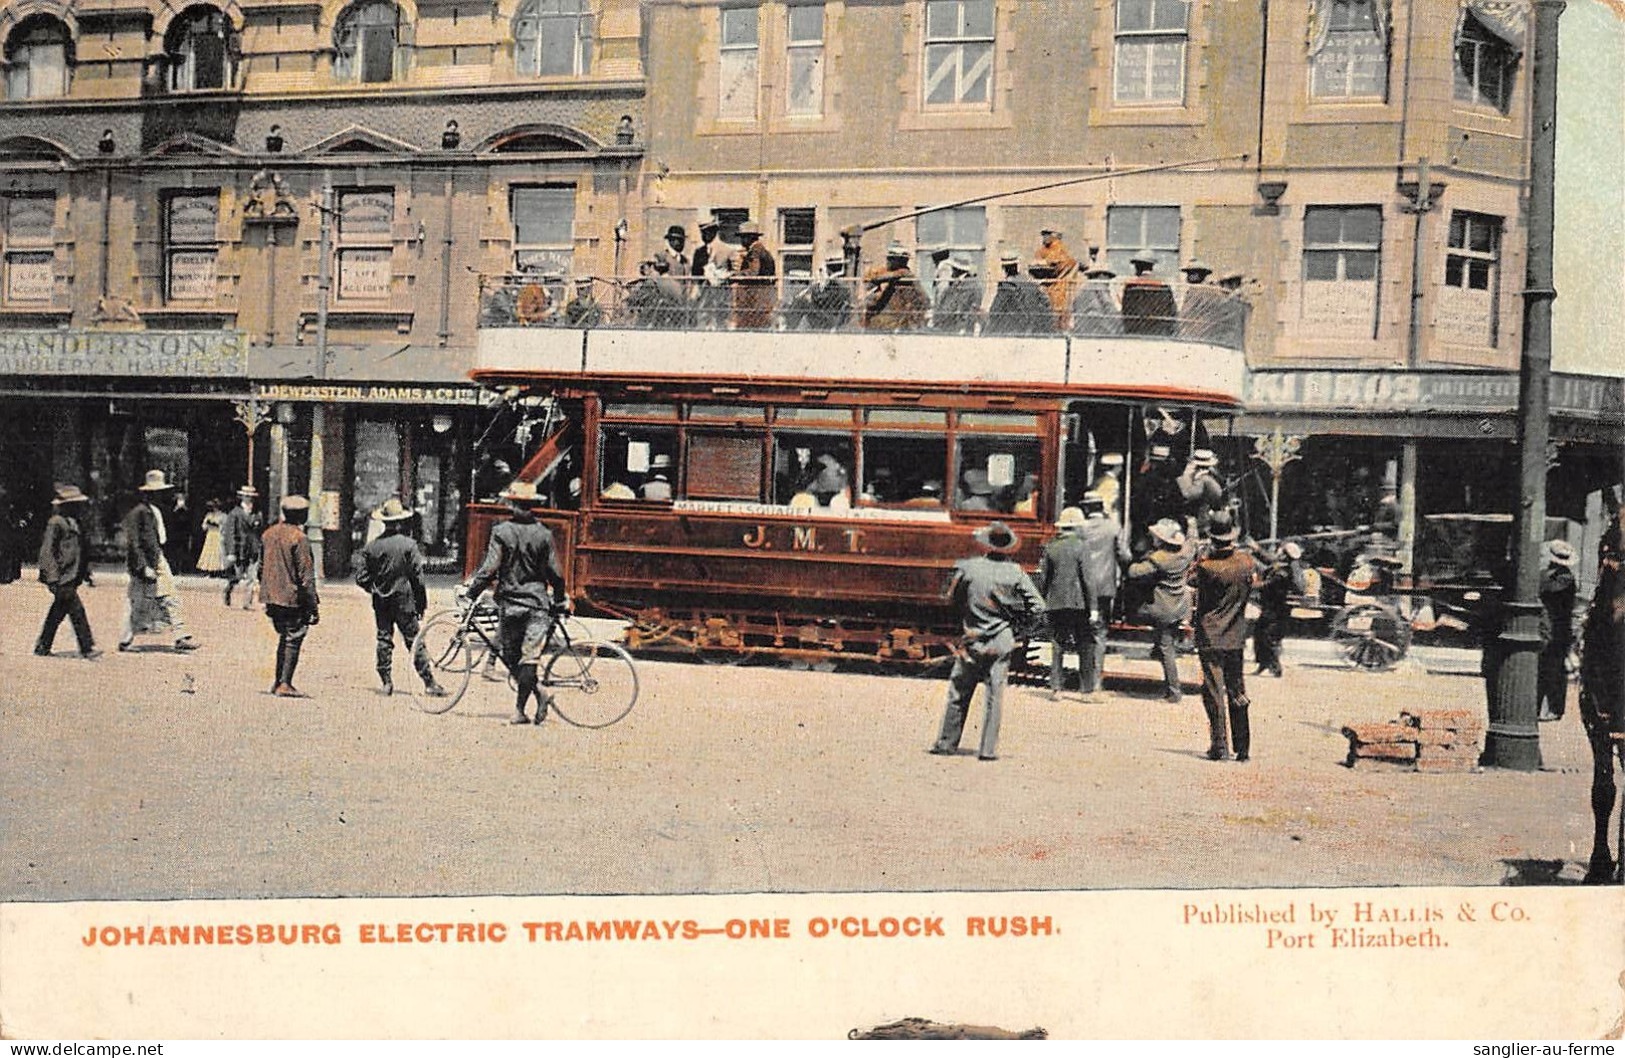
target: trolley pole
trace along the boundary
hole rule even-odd
[[[1564,0],[1534,0],[1535,21],[1532,57],[1532,118],[1528,239],[1518,417],[1520,480],[1513,596],[1506,606],[1491,671],[1489,719],[1483,765],[1525,771],[1538,770],[1542,765],[1536,716],[1538,655],[1541,650],[1538,587],[1545,530],[1551,346],[1551,304],[1556,295],[1553,285],[1554,173],[1557,105],[1558,20],[1566,5]]]

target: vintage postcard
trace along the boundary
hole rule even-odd
[[[1617,1040],[1625,1030],[1625,904],[1620,898],[1625,747],[1625,189],[1625,13],[1614,0],[266,0],[0,0],[0,1035],[8,1039],[365,1038],[1349,1038]]]

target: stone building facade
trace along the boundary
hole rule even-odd
[[[97,498],[94,537],[110,544],[123,493],[154,465],[179,482],[194,512],[249,480],[269,496],[307,491],[320,502],[327,569],[340,573],[369,509],[388,495],[408,496],[424,513],[421,531],[430,553],[455,562],[471,476],[470,443],[486,419],[466,378],[476,331],[480,277],[523,267],[612,272],[618,219],[638,216],[644,90],[637,4],[541,0],[177,5],[116,0],[64,3],[21,0],[0,6],[6,97],[0,112],[0,470],[20,510],[40,512],[52,480],[78,481]],[[241,418],[262,420],[251,440]]]

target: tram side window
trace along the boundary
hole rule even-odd
[[[849,509],[852,501],[853,449],[850,433],[775,432],[773,501],[777,504],[808,508]]]
[[[692,499],[730,500],[760,502],[763,455],[763,436],[756,432],[737,432],[719,433],[691,430],[687,438],[686,497]]]
[[[863,463],[864,479],[861,499],[866,503],[888,506],[939,508],[944,505],[944,483],[947,461],[947,439],[945,435],[919,434],[866,434],[863,439]]]
[[[602,431],[600,448],[601,456],[600,496],[610,500],[670,500],[673,495],[676,430],[668,427],[627,427],[607,426]]]
[[[1037,437],[960,434],[958,446],[958,465],[960,469],[955,505],[958,510],[970,512],[993,512],[1026,516],[1036,516],[1038,471],[1040,466],[1039,443]]]

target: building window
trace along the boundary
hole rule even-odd
[[[1115,36],[1114,99],[1119,104],[1183,104],[1189,5],[1185,0],[1117,0]]]
[[[219,192],[214,190],[200,192],[190,191],[171,195],[165,203],[164,222],[164,299],[166,303],[190,303],[213,304],[217,295]]]
[[[1516,53],[1507,41],[1493,33],[1473,13],[1464,13],[1457,40],[1454,98],[1458,101],[1493,108],[1504,113],[1509,109]]]
[[[756,120],[759,85],[758,70],[758,7],[721,8],[721,43],[720,47],[718,117],[720,121],[747,122]]]
[[[15,100],[55,98],[68,95],[72,57],[72,41],[66,25],[56,18],[41,15],[25,18],[9,36],[6,48],[6,74],[7,98]]]
[[[1435,314],[1435,328],[1446,341],[1496,346],[1498,338],[1499,259],[1501,244],[1502,218],[1455,210],[1450,218],[1444,287]]]
[[[1167,278],[1176,274],[1179,262],[1181,218],[1179,206],[1117,206],[1108,207],[1106,251],[1108,265],[1116,275],[1127,276],[1135,274],[1131,260],[1140,250],[1149,250],[1156,261],[1155,274]]]
[[[921,216],[916,219],[917,271],[921,284],[934,295],[935,265],[931,259],[931,252],[942,247],[950,250],[952,255],[966,258],[975,268],[977,275],[985,275],[986,213],[982,206],[941,209]]]
[[[175,21],[166,35],[165,49],[167,55],[169,89],[176,92],[197,91],[226,88],[231,82],[235,45],[230,21],[216,8],[201,6],[187,9]]]
[[[531,76],[578,76],[590,73],[593,42],[593,19],[587,0],[526,0],[520,6],[513,25],[516,70],[519,74]]]
[[[335,75],[338,79],[368,83],[385,83],[395,79],[398,71],[398,53],[403,41],[403,25],[400,10],[388,0],[372,0],[351,7],[340,17],[335,33]]]
[[[1312,25],[1310,54],[1312,95],[1318,99],[1384,98],[1386,92],[1387,68],[1387,31],[1379,4],[1374,0],[1318,0],[1311,8]]]
[[[4,277],[3,298],[6,303],[22,305],[51,303],[54,290],[54,251],[56,204],[55,195],[46,194],[0,196],[0,245],[3,249]]]
[[[511,212],[514,229],[514,262],[516,271],[570,274],[573,261],[573,230],[576,190],[573,185],[516,187],[511,190]]]
[[[926,8],[924,101],[926,106],[990,105],[995,35],[995,12],[993,0],[927,0]]]
[[[388,301],[391,293],[393,247],[394,191],[388,188],[342,190],[338,196],[337,298],[342,301],[363,302]]]
[[[819,117],[823,111],[824,5],[808,3],[791,5],[788,10],[787,52],[788,84],[786,111],[788,115],[798,117]]]
[[[1380,206],[1311,206],[1305,213],[1303,260],[1303,317],[1306,322],[1327,328],[1328,337],[1372,337],[1376,321],[1382,221]]]
[[[793,271],[813,272],[815,235],[815,208],[784,208],[779,210],[779,239],[781,268],[786,275]]]

